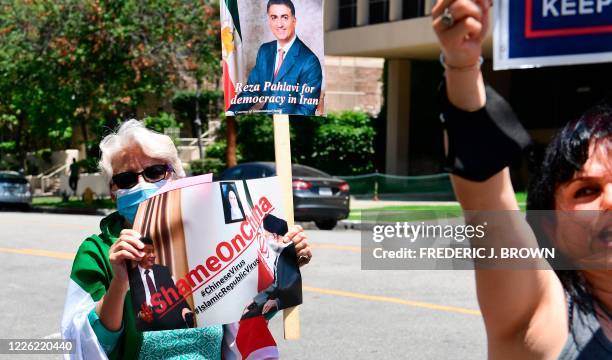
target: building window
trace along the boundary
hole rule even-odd
[[[402,0],[402,18],[407,19],[425,16],[425,0]]]
[[[338,28],[346,28],[355,27],[357,24],[357,0],[339,0],[339,19]]]
[[[369,24],[375,24],[389,21],[389,0],[369,0]]]

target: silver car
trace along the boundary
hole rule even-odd
[[[30,208],[32,201],[32,193],[30,184],[25,177],[17,172],[11,171],[0,171],[0,206],[5,205],[16,205],[22,208],[26,209]]]

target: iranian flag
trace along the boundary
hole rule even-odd
[[[222,58],[223,74],[223,78],[225,105],[225,110],[229,110],[230,102],[236,95],[236,83],[240,82],[244,83],[245,73],[245,67],[242,49],[242,38],[237,0],[222,0],[220,5],[221,25]]]

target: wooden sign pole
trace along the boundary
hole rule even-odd
[[[275,149],[276,171],[279,180],[287,224],[289,227],[294,225],[294,220],[292,186],[291,151],[290,144],[289,115],[277,115],[273,115],[274,139]],[[300,332],[299,311],[298,307],[283,309],[284,338],[288,340],[294,340],[300,338]]]

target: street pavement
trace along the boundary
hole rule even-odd
[[[360,266],[360,232],[352,230],[320,231],[307,230],[314,255],[312,262],[302,269],[304,292],[304,304],[300,307],[301,339],[296,341],[285,341],[282,337],[282,315],[278,314],[269,324],[278,343],[282,359],[486,359],[486,337],[482,320],[478,312],[472,271],[361,271]],[[59,328],[72,257],[82,240],[90,234],[98,232],[99,216],[0,212],[0,282],[4,287],[0,298],[1,314],[0,338],[55,338],[59,336]],[[0,355],[0,358],[26,359],[24,355],[14,356]]]

